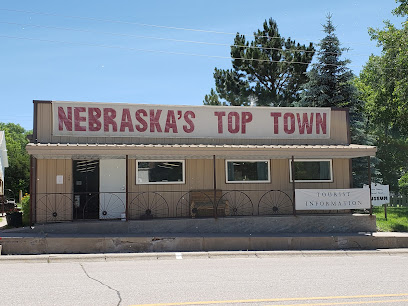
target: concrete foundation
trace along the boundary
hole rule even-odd
[[[34,228],[16,229],[13,232],[28,233],[82,234],[93,234],[97,235],[106,234],[145,234],[150,235],[159,233],[176,234],[263,234],[298,233],[341,233],[376,232],[376,217],[364,214],[339,214],[333,215],[321,214],[319,215],[277,216],[262,216],[219,218],[219,219],[210,218],[202,219],[161,219],[129,221],[128,222],[118,221],[79,221],[63,223],[37,224]]]
[[[408,248],[408,235],[392,235],[382,236],[376,233],[376,225],[375,216],[346,214],[348,215],[311,215],[268,217],[251,217],[208,219],[166,219],[123,222],[119,221],[83,221],[52,224],[43,224],[32,227],[4,230],[0,232],[0,242],[3,254],[21,254],[116,253],[161,252],[227,251],[251,250],[256,251],[287,250],[327,250],[350,249],[403,248]]]
[[[264,251],[287,250],[359,250],[382,249],[408,248],[408,235],[395,235],[388,233],[388,235],[358,234],[353,235],[313,236],[308,235],[255,237],[231,236],[215,237],[211,236],[199,237],[180,237],[174,236],[144,237],[66,237],[59,235],[52,237],[7,237],[1,239],[2,249],[2,254],[71,254],[107,253],[177,252],[212,251]]]

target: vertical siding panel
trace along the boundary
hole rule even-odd
[[[37,162],[37,194],[36,201],[37,199],[36,206],[36,219],[38,223],[44,223],[46,220],[46,204],[47,196],[46,198],[47,184],[46,179],[47,173],[46,164],[47,160],[42,159],[38,159]]]
[[[67,206],[67,219],[72,221],[73,217],[73,175],[72,171],[73,167],[73,164],[71,159],[66,159],[65,161],[64,159],[64,163],[65,171],[64,169],[65,174],[64,181],[64,192],[66,196]]]

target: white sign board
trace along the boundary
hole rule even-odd
[[[370,204],[369,189],[362,188],[358,189],[295,189],[295,204],[296,210],[337,210],[360,209],[365,209],[370,208]]]
[[[381,205],[386,204],[390,203],[389,185],[384,185],[375,183],[371,183],[371,195],[372,205],[375,206],[383,206]],[[363,188],[367,188],[368,190],[368,185],[364,185]]]
[[[63,175],[57,175],[56,178],[56,184],[59,185],[63,184]]]
[[[304,108],[252,107],[194,106],[150,105],[142,104],[99,103],[69,102],[54,102],[52,103],[53,111],[53,136],[104,137],[108,136],[119,137],[217,138],[262,139],[330,139],[331,108]]]

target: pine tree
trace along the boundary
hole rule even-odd
[[[331,19],[332,15],[327,15],[327,23],[323,25],[324,31],[327,35],[322,39],[318,45],[319,49],[317,52],[317,63],[313,64],[311,69],[307,74],[309,80],[302,88],[301,99],[299,104],[303,106],[318,107],[347,107],[354,108],[360,103],[356,103],[356,89],[352,82],[354,75],[347,66],[351,61],[347,59],[341,60],[342,53],[348,49],[341,48],[339,40],[335,33],[335,28]]]
[[[365,144],[372,145],[375,140],[366,133],[366,119],[364,115],[364,102],[358,98],[358,91],[353,83],[354,77],[353,72],[346,66],[351,62],[348,59],[342,60],[342,53],[348,49],[340,47],[340,42],[335,33],[335,28],[332,22],[332,15],[328,15],[326,24],[322,26],[326,35],[318,45],[319,49],[317,52],[317,63],[313,64],[311,69],[307,74],[309,80],[302,88],[301,98],[298,106],[321,107],[331,107],[348,108],[350,116],[351,142],[358,144]],[[354,159],[352,168],[354,187],[359,187],[368,182],[367,173],[367,164],[366,159]]]
[[[225,102],[221,102],[217,94],[214,90],[215,89],[211,88],[210,94],[206,95],[205,96],[203,103],[205,105],[222,106],[220,105],[226,106],[226,104]]]
[[[232,69],[223,70],[215,68],[214,75],[217,95],[231,106],[248,106],[251,99],[255,99],[260,106],[290,106],[299,99],[300,86],[307,81],[305,73],[314,55],[314,48],[312,42],[308,46],[297,43],[290,38],[284,39],[279,33],[277,24],[272,18],[263,23],[263,28],[254,33],[254,40],[249,43],[244,35],[237,34],[231,47]]]

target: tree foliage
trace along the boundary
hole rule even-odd
[[[234,40],[234,44],[231,48],[232,68],[226,70],[215,68],[214,75],[216,90],[220,98],[225,100],[232,106],[249,105],[250,97],[256,100],[258,105],[267,106],[271,105],[278,106],[291,106],[298,98],[300,86],[307,81],[305,73],[314,54],[314,48],[312,42],[308,46],[299,44],[290,38],[286,39],[279,34],[277,23],[272,19],[264,22],[263,28],[254,33],[254,40],[250,42],[246,40],[245,35],[237,34]]]
[[[339,40],[335,32],[335,27],[332,22],[332,16],[328,14],[326,24],[323,25],[323,29],[326,36],[318,43],[317,62],[312,65],[312,69],[307,74],[308,78],[308,82],[302,86],[301,99],[298,105],[309,107],[331,107],[348,108],[350,116],[351,142],[358,144],[373,144],[373,139],[366,133],[366,119],[363,112],[364,108],[364,104],[362,100],[358,98],[358,92],[353,82],[354,76],[352,72],[347,66],[351,61],[341,59],[343,52],[348,49],[341,48]],[[355,159],[352,164],[353,182],[355,187],[359,187],[368,182],[367,171],[367,163],[365,159]]]
[[[382,48],[381,56],[371,56],[361,72],[359,78],[356,83],[362,94],[362,98],[367,102],[366,111],[370,120],[370,128],[377,137],[378,155],[380,160],[379,169],[385,183],[390,185],[393,190],[398,191],[398,180],[408,168],[408,47],[408,0],[397,0],[398,6],[392,13],[406,18],[399,28],[385,20],[383,29],[368,29],[372,39],[377,41],[378,46]]]
[[[211,105],[215,106],[226,105],[226,103],[225,102],[221,102],[218,95],[217,94],[214,90],[215,89],[211,88],[210,94],[206,95],[205,96],[203,103],[205,105]]]
[[[18,124],[10,123],[5,124],[0,122],[0,130],[4,130],[5,134],[7,152],[9,163],[9,167],[5,169],[5,189],[11,189],[16,197],[18,194],[19,190],[23,190],[23,194],[29,192],[30,168],[29,156],[25,148],[28,142],[26,137],[30,133]]]

